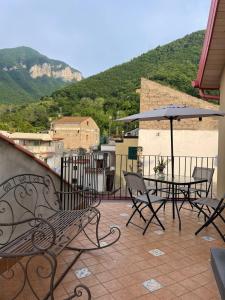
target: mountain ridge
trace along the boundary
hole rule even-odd
[[[204,38],[204,31],[198,31],[163,46],[159,46],[135,58],[128,62],[115,66],[107,70],[55,91],[49,96],[42,97],[40,101],[34,104],[18,106],[13,107],[13,111],[7,112],[7,108],[4,108],[0,122],[0,128],[5,130],[20,131],[39,131],[49,128],[49,119],[53,120],[60,115],[71,116],[69,115],[89,116],[93,118],[101,129],[102,135],[116,134],[122,131],[131,130],[136,125],[132,123],[125,126],[113,121],[114,119],[139,112],[139,105],[140,95],[136,92],[140,88],[141,78],[143,77],[157,82],[193,96],[198,96],[198,91],[192,87],[191,82],[196,77],[200,55]]]
[[[64,86],[72,81],[79,81],[83,79],[81,72],[71,67],[64,62],[57,60],[48,58],[48,57],[29,47],[23,46],[19,46],[21,47],[0,49],[0,103],[17,103],[28,102],[40,99],[40,97],[50,94],[55,90]]]

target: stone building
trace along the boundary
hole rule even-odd
[[[91,117],[67,116],[66,116],[52,122],[51,127],[51,133],[54,138],[63,138],[64,142],[64,148],[67,150],[75,150],[79,148],[83,148],[89,150],[97,147],[99,143],[100,133],[99,128],[95,122]]]

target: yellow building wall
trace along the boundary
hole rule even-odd
[[[125,182],[123,174],[123,171],[132,171],[137,172],[137,160],[128,160],[128,148],[131,147],[138,147],[138,138],[136,137],[132,138],[128,138],[124,137],[123,142],[116,142],[116,167],[115,182],[116,186],[125,186]]]

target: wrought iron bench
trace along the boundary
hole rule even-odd
[[[96,208],[100,202],[96,200],[96,193],[91,193],[91,202],[90,199],[90,191],[85,192],[73,191],[81,198],[88,196],[88,200],[89,206],[74,210],[62,210],[59,194],[56,190],[51,177],[28,174],[24,174],[11,178],[0,185],[0,258],[6,261],[6,270],[0,271],[0,277],[4,282],[4,287],[9,286],[9,282],[19,276],[19,284],[11,285],[9,294],[6,287],[5,298],[3,295],[3,290],[1,287],[1,296],[3,299],[25,299],[20,296],[24,293],[32,292],[34,299],[54,299],[54,290],[59,284],[73,265],[77,260],[83,251],[90,250],[100,249],[108,247],[116,242],[120,236],[120,230],[116,227],[111,227],[109,232],[100,238],[99,233],[99,224],[101,216],[100,211]],[[62,273],[58,276],[58,267],[57,257],[64,250],[73,250],[75,255],[71,262]],[[82,231],[93,246],[87,249],[74,247],[74,242],[69,245]],[[78,285],[75,289],[73,294],[67,299],[72,299],[81,296],[84,289],[87,294],[89,299],[91,298],[89,289],[83,285]],[[94,226],[95,237],[89,234],[86,227],[89,223]],[[110,236],[110,241],[104,243],[102,242]],[[9,296],[14,288],[13,296]],[[46,292],[43,294],[44,287],[46,287]]]

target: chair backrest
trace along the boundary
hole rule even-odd
[[[141,174],[139,173],[129,172],[123,171],[124,177],[129,191],[132,192],[132,190],[137,190],[135,191],[139,192],[143,194],[147,192],[147,191],[144,180]]]
[[[200,179],[202,178],[206,178],[207,179],[206,188],[206,193],[207,195],[210,189],[213,177],[214,171],[215,170],[214,168],[198,167],[194,167],[193,174],[192,172],[192,177]]]
[[[211,184],[214,172],[215,169],[213,168],[198,167],[194,167],[193,174],[192,172],[192,177],[197,178],[206,178],[209,184]]]

